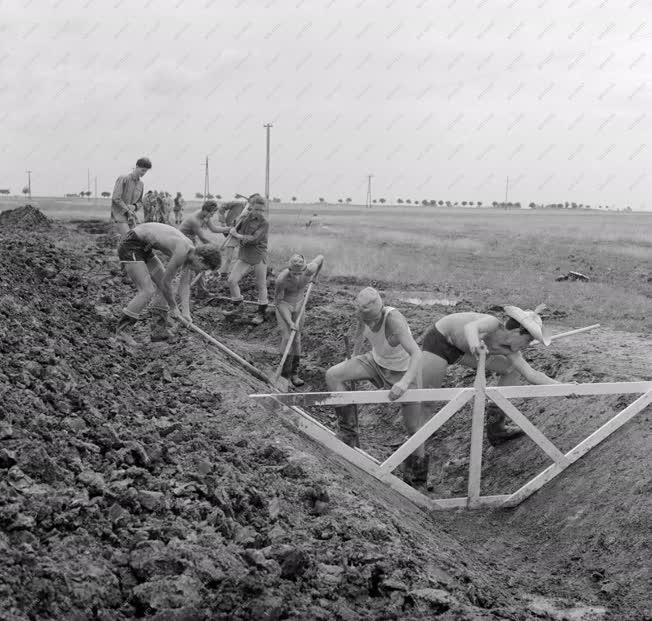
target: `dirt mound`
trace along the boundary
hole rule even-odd
[[[0,548],[2,552],[0,608],[15,619],[95,618],[100,619],[421,619],[440,615],[450,619],[525,618],[513,605],[514,596],[492,579],[485,566],[413,508],[385,510],[386,499],[367,501],[346,470],[327,472],[315,446],[289,433],[252,405],[246,394],[261,387],[244,374],[228,368],[220,358],[184,333],[176,345],[148,345],[130,352],[110,338],[115,325],[113,310],[133,292],[101,249],[80,235],[68,251],[44,235],[33,241],[7,231],[0,235],[4,250],[0,258],[0,354]]]
[[[29,204],[24,206],[13,209],[0,212],[0,226],[6,227],[11,226],[15,226],[22,227],[26,229],[37,228],[50,228],[51,222],[38,208]]]

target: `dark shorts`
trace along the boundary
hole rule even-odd
[[[141,261],[146,262],[155,257],[153,253],[152,246],[148,243],[141,240],[133,230],[129,230],[124,236],[119,243],[117,251],[119,259],[122,261],[132,262]]]
[[[434,326],[427,330],[424,338],[422,348],[423,351],[431,353],[444,359],[448,364],[452,364],[459,360],[464,354],[464,352],[450,343],[442,333]]]

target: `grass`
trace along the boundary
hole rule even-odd
[[[651,329],[650,298],[652,294],[652,214],[545,211],[458,210],[421,207],[383,207],[292,205],[281,204],[272,206],[270,245],[271,264],[277,267],[284,264],[292,253],[300,252],[309,257],[320,253],[326,255],[325,276],[357,279],[361,284],[375,280],[393,288],[420,289],[471,302],[478,310],[496,304],[510,303],[530,308],[544,301],[570,326],[598,322],[620,329],[645,332]],[[108,218],[108,200],[37,199],[33,202],[49,216],[66,219],[85,218]],[[555,277],[570,270],[586,273],[591,279],[590,283],[556,282]],[[319,214],[320,226],[304,227],[315,212]],[[23,203],[8,199],[0,203],[0,209],[11,208]],[[189,201],[191,207],[199,206],[199,201]]]

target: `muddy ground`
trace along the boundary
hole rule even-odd
[[[111,338],[121,304],[133,294],[115,259],[105,223],[49,223],[29,212],[1,218],[0,295],[0,573],[0,619],[428,619],[649,619],[652,614],[646,581],[649,552],[650,412],[644,412],[561,476],[513,511],[424,513],[300,435],[246,397],[266,387],[183,328],[171,344],[149,344],[146,321],[135,332],[143,346],[134,351]],[[649,379],[649,338],[602,329],[527,353],[534,366],[563,379],[589,381]],[[309,305],[304,374],[310,390],[322,390],[324,369],[342,358],[353,294],[362,283],[323,279]],[[523,411],[563,450],[572,447],[634,396],[602,398],[522,400]],[[226,323],[214,303],[198,298],[192,315],[197,324],[254,363],[270,371],[279,358],[273,320],[255,329],[241,322]],[[469,417],[464,410],[428,442],[438,497],[463,494]],[[485,449],[483,494],[512,491],[548,464],[536,447],[523,438],[505,449]],[[364,448],[381,458],[404,436],[394,409],[366,406],[362,418]],[[406,312],[416,335],[449,308],[424,308],[401,302],[406,292],[392,283],[381,283],[389,301]],[[452,372],[449,385],[470,384],[470,372]],[[330,425],[331,411],[310,411]],[[564,318],[552,316],[561,331]]]

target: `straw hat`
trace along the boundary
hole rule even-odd
[[[544,328],[542,320],[539,313],[546,308],[546,304],[541,304],[533,310],[523,310],[515,306],[505,306],[504,310],[507,315],[516,321],[528,331],[533,338],[541,342],[546,346],[550,345],[551,341],[548,330]]]

